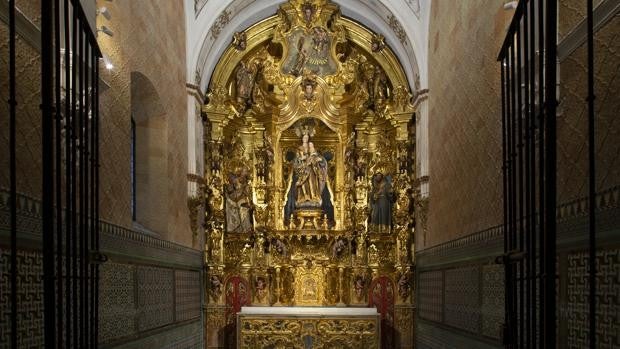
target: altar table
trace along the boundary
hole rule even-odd
[[[347,348],[356,349],[380,347],[380,315],[375,308],[329,307],[243,307],[237,315],[237,348],[301,348],[305,349],[336,348]]]

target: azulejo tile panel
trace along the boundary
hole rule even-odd
[[[109,262],[103,264],[100,271],[100,293],[99,297],[100,307],[100,341],[105,342],[114,338],[121,338],[134,334],[136,330],[135,318],[136,314],[135,293],[135,266],[124,264]]]
[[[137,327],[138,331],[142,331],[153,328],[166,325],[174,322],[174,272],[172,269],[148,266],[137,266],[136,272],[137,286]]]
[[[481,327],[480,300],[480,267],[476,265],[466,267],[451,269],[445,271],[445,318],[444,322],[449,325],[471,332],[478,333]]]
[[[17,335],[19,348],[36,348],[43,347],[43,313],[42,254],[36,251],[30,251],[18,250],[17,257],[18,278],[17,291]],[[1,273],[0,286],[0,348],[9,348],[11,329],[10,324],[11,311],[10,294],[10,250],[0,246],[0,269]]]
[[[429,320],[438,322],[442,322],[443,304],[443,271],[438,271],[420,272],[418,279],[419,299],[418,308],[418,313],[420,317]]]
[[[176,321],[183,321],[200,317],[200,306],[201,302],[200,295],[201,290],[200,273],[197,271],[175,270],[175,298],[176,306],[175,304]]]
[[[596,290],[597,300],[597,347],[603,349],[620,347],[620,331],[617,326],[620,321],[620,249],[615,248],[598,251],[596,256],[597,272],[597,286]],[[584,348],[588,346],[589,340],[589,315],[588,304],[589,298],[588,271],[589,255],[585,252],[572,253],[567,256],[568,261],[567,282],[567,295],[568,299],[566,317],[568,329],[567,342],[567,348]]]
[[[100,344],[117,343],[122,347],[126,345],[142,348],[143,331],[151,331],[159,327],[159,334],[167,339],[146,347],[187,348],[203,347],[203,327],[200,319],[201,303],[201,281],[202,252],[144,235],[138,232],[101,222],[102,252],[111,258],[100,266],[99,297]],[[26,250],[26,246],[41,246],[41,218],[40,201],[23,195],[18,195],[18,348],[39,348],[43,346],[43,313],[42,254],[37,248]],[[0,188],[0,348],[9,347],[10,334],[10,256],[8,237],[9,228],[8,209],[8,193]],[[150,261],[150,266],[138,264]],[[177,327],[180,322],[187,324]]]
[[[504,276],[504,265],[491,264],[482,266],[482,304],[481,308],[482,316],[482,334],[495,339],[499,339],[500,331],[500,325],[504,320],[504,306],[505,302],[504,293],[504,287],[505,283]]]

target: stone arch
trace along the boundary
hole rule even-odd
[[[188,57],[188,76],[195,77],[194,83],[203,91],[207,90],[212,79],[212,73],[217,65],[220,57],[224,54],[230,43],[230,35],[224,35],[220,32],[225,27],[227,33],[246,30],[254,24],[266,19],[277,10],[282,1],[278,0],[251,1],[243,0],[230,0],[213,6],[218,8],[209,9],[221,14],[216,18],[210,11],[202,11],[196,19],[195,25],[197,29],[190,39],[196,45]],[[393,13],[386,5],[379,1],[359,0],[342,0],[338,2],[344,16],[375,32],[384,34],[389,45],[405,70],[406,78],[409,87],[414,91],[421,88],[419,80],[421,75],[425,77],[424,59],[426,55],[426,50],[416,35],[408,28],[403,28],[396,18],[402,16],[400,12]],[[405,5],[400,4],[392,10],[402,9],[404,14]],[[216,23],[223,15],[226,19],[225,23]]]
[[[135,222],[147,230],[162,235],[167,235],[168,199],[168,186],[166,180],[168,176],[168,128],[166,114],[160,97],[155,87],[148,77],[141,72],[133,71],[131,75],[130,85],[131,95],[131,115],[135,124],[134,135],[134,142],[135,190]]]

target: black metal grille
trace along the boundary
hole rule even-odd
[[[41,0],[41,91],[41,129],[42,189],[41,194],[44,316],[45,348],[97,348],[98,288],[100,254],[99,249],[99,159],[98,66],[101,55],[94,35],[78,0]],[[18,300],[17,185],[17,144],[16,89],[18,82],[16,64],[16,15],[15,0],[10,0],[8,4],[9,20],[9,97],[10,219],[11,275],[10,279],[11,325],[10,348],[18,348],[19,336],[30,335],[18,331],[18,302],[27,300]]]
[[[557,163],[556,157],[557,139],[556,133],[557,83],[557,0],[520,0],[498,58],[501,65],[503,160],[504,230],[504,254],[500,260],[505,266],[506,283],[505,296],[505,321],[503,341],[507,348],[555,348],[557,344],[557,318],[556,223],[557,191],[556,175]],[[595,248],[594,125],[592,0],[588,0],[588,96],[589,202],[589,327],[589,338],[590,348],[596,348],[595,313]]]

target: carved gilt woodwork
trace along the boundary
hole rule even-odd
[[[291,0],[281,5],[277,13],[235,34],[213,73],[202,111],[205,119],[205,166],[203,198],[205,210],[204,225],[209,307],[229,306],[238,290],[225,296],[222,283],[234,275],[247,292],[245,304],[307,306],[368,306],[371,284],[381,276],[396,286],[391,304],[411,304],[413,258],[414,210],[418,209],[411,179],[415,171],[411,150],[415,142],[412,96],[403,69],[383,37],[342,16],[337,5],[327,0]],[[294,339],[278,333],[271,323],[257,321],[240,330],[252,332],[250,347],[285,344]],[[325,343],[342,340],[347,346],[372,345],[364,336],[342,339],[325,337]],[[221,326],[221,315],[207,317],[207,326]],[[300,331],[301,322],[290,322],[291,331]],[[329,328],[336,325],[313,323],[316,328]]]

